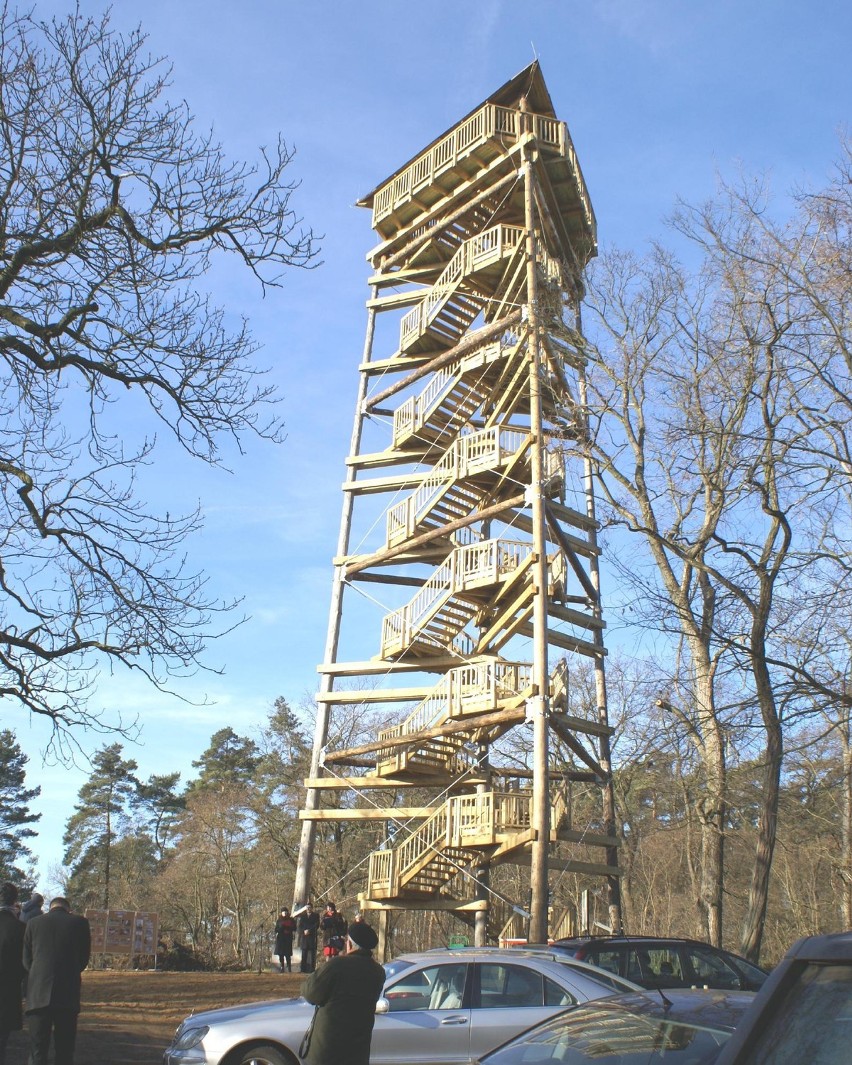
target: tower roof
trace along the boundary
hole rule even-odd
[[[540,115],[556,118],[551,97],[544,80],[539,62],[535,60],[455,122],[409,159],[390,175],[386,177],[372,190],[357,201],[356,206],[371,207],[373,199],[378,190],[387,184],[440,141],[453,129],[461,124],[487,104],[494,104],[505,107],[517,107],[525,96],[529,110]]]

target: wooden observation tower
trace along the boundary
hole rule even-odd
[[[317,821],[356,816],[389,823],[388,837],[370,857],[362,908],[452,910],[474,922],[478,944],[503,924],[489,878],[494,864],[508,862],[529,867],[529,891],[510,903],[529,920],[524,932],[532,943],[547,940],[551,876],[568,872],[605,890],[611,924],[618,921],[618,889],[595,520],[590,471],[584,457],[584,349],[578,321],[583,269],[596,250],[596,220],[568,129],[557,118],[537,61],[516,76],[359,202],[371,211],[379,242],[368,256],[372,269],[366,337],[343,502],[311,773],[308,779],[294,901],[309,897]],[[349,750],[327,750],[331,707],[395,706],[399,722]],[[577,707],[570,678],[584,657],[594,678],[594,706]],[[370,805],[350,810],[322,807],[328,789],[351,788],[370,795]],[[513,739],[531,756],[525,769],[502,753]],[[571,798],[581,786],[586,798],[580,822]],[[417,795],[417,806],[394,804],[398,794]]]

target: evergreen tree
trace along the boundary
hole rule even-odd
[[[30,789],[24,788],[28,758],[22,752],[13,732],[4,728],[0,733],[0,879],[8,879],[17,882],[26,881],[26,875],[18,864],[31,859],[31,853],[25,841],[35,836],[36,832],[29,826],[39,820],[42,815],[31,813],[28,804],[40,794],[41,789],[37,787]]]
[[[137,762],[123,758],[120,743],[102,747],[92,758],[93,771],[89,779],[79,790],[77,805],[67,824],[63,842],[66,848],[64,860],[71,872],[69,888],[78,902],[106,908],[110,906],[113,857],[117,843],[127,827],[129,809],[136,797],[139,783],[135,776]]]
[[[186,806],[185,797],[176,791],[180,776],[179,772],[162,775],[151,775],[146,782],[137,784],[136,807],[142,815],[155,848],[158,860],[162,860],[168,845],[174,833],[179,816]]]
[[[208,789],[216,791],[224,791],[236,786],[244,788],[253,784],[261,761],[261,754],[256,743],[249,738],[240,736],[230,727],[225,727],[214,733],[207,748],[198,760],[192,761],[192,766],[200,770],[198,778],[189,783],[187,791],[191,793],[199,789]]]

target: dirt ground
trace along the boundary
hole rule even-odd
[[[243,1002],[297,996],[303,977],[299,974],[208,973],[87,971],[83,975],[82,1011],[80,1015],[75,1065],[161,1065],[163,1052],[180,1021],[191,1012]],[[27,1065],[27,1041],[25,1032],[12,1034],[7,1053],[7,1065]]]

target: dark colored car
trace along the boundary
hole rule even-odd
[[[482,1058],[479,1065],[543,1065],[553,1061],[566,1065],[653,1065],[659,1061],[669,1065],[709,1065],[715,1063],[720,1051],[754,998],[752,992],[678,989],[665,992],[646,992],[615,996],[570,1009],[536,1026]]]
[[[574,958],[596,965],[649,989],[702,987],[724,990],[760,990],[768,974],[742,957],[698,941],[680,938],[635,936],[561,938],[549,947],[553,950],[564,951]]]
[[[719,1065],[838,1065],[852,1061],[852,933],[808,937],[795,943],[772,973],[719,1058]]]

